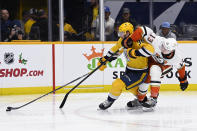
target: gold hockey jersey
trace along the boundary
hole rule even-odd
[[[146,43],[133,42],[133,44],[131,48],[139,51],[145,55],[143,56],[139,56],[135,58],[134,57],[130,57],[128,54],[128,49],[124,49],[123,50],[122,45],[121,43],[123,39],[121,38],[119,38],[118,42],[108,51],[107,55],[109,58],[111,54],[116,52],[118,49],[119,51],[116,56],[115,54],[114,57],[118,58],[116,57],[120,56],[123,52],[125,56],[127,61],[127,68],[133,70],[144,70],[148,68],[148,57],[151,56],[154,51],[154,49],[150,44]]]

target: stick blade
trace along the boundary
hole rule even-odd
[[[7,110],[7,112],[12,110],[12,107],[7,107],[6,112]]]
[[[64,98],[60,106],[59,107],[60,109],[63,108],[64,105],[67,99],[68,95],[68,93],[67,93]]]

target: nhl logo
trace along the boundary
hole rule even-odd
[[[4,62],[7,64],[12,64],[14,61],[14,55],[11,51],[11,53],[5,53],[4,56]]]

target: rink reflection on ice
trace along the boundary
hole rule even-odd
[[[0,127],[1,131],[21,131],[25,130],[30,131],[80,131],[147,131],[197,131],[197,110],[196,112],[197,104],[197,92],[161,92],[159,98],[158,104],[156,109],[152,112],[144,112],[141,110],[126,110],[125,107],[126,104],[129,100],[134,98],[131,94],[127,93],[123,93],[120,98],[116,101],[112,107],[106,111],[97,110],[100,103],[106,99],[108,93],[85,93],[81,94],[73,93],[70,94],[64,107],[61,111],[59,108],[59,106],[65,94],[50,95],[45,97],[40,100],[20,109],[9,112],[5,111],[7,106],[20,106],[25,103],[30,101],[40,96],[41,95],[5,96],[0,96]]]

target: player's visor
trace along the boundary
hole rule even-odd
[[[124,37],[125,33],[123,32],[118,32],[118,37]]]

